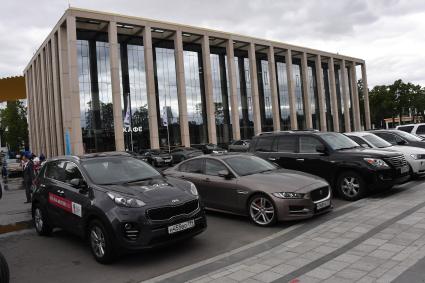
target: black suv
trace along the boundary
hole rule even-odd
[[[393,145],[401,145],[425,148],[425,141],[421,137],[399,130],[373,130],[369,132],[371,132],[376,135],[380,137]]]
[[[346,200],[356,200],[360,198],[369,190],[391,188],[393,185],[407,181],[409,177],[409,167],[403,155],[398,153],[381,150],[363,148],[347,137],[339,133],[311,131],[286,131],[288,132],[265,133],[254,137],[250,145],[250,151],[259,156],[274,162],[283,167],[310,173],[326,179],[339,194]]]
[[[80,156],[58,157],[47,162],[42,168],[34,183],[35,189],[32,202],[32,213],[37,234],[44,235],[50,234],[53,227],[59,227],[81,236],[88,238],[93,255],[98,262],[107,263],[114,259],[115,255],[130,251],[134,251],[166,244],[197,235],[206,229],[206,218],[198,197],[198,193],[194,183],[170,177],[166,177],[149,165],[124,153],[105,153]]]

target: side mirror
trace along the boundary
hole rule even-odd
[[[87,185],[83,179],[75,178],[71,180],[70,179],[70,184],[75,188],[82,190],[86,190],[87,189]]]
[[[405,145],[406,143],[406,141],[401,139],[401,140],[396,141],[397,145]]]
[[[320,153],[325,153],[327,152],[326,147],[322,144],[320,144],[316,146],[316,151]]]
[[[222,170],[218,171],[218,176],[228,179],[232,178],[231,177],[230,172],[227,170]]]

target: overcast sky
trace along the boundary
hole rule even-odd
[[[33,54],[54,26],[70,3],[71,6],[131,15],[205,27],[284,42],[323,50],[366,59],[369,85],[388,84],[399,78],[425,86],[425,0],[419,0],[337,0],[201,0],[122,0],[118,1],[108,0],[22,0],[18,1],[2,0],[0,12],[0,76],[20,75]]]

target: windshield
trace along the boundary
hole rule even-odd
[[[87,160],[81,163],[94,183],[100,185],[125,183],[138,181],[162,176],[159,172],[144,162],[131,157],[110,157],[106,158],[102,158]]]
[[[254,174],[267,171],[271,171],[277,169],[275,165],[265,160],[255,156],[237,156],[233,157],[229,157],[224,160],[238,175],[243,176]]]
[[[353,148],[359,147],[359,145],[352,140],[346,136],[340,133],[324,133],[320,135],[325,142],[334,150],[348,149]]]
[[[413,140],[413,142],[418,141],[422,141],[422,139],[412,134],[402,131],[399,130],[395,132],[397,133],[397,134],[408,141],[412,142]]]
[[[381,138],[377,136],[372,134],[370,134],[362,136],[363,138],[374,146],[380,148],[384,148],[392,146],[390,143]]]

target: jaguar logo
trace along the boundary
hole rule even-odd
[[[178,203],[179,201],[179,199],[174,199],[170,202],[174,203]]]

